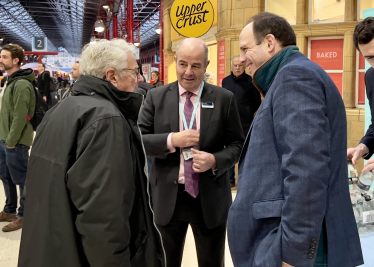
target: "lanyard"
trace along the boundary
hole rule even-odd
[[[200,88],[199,94],[198,94],[196,102],[194,106],[193,112],[191,118],[189,127],[187,126],[187,122],[185,117],[184,110],[182,106],[180,97],[179,96],[179,101],[180,111],[182,116],[184,127],[185,130],[190,129],[192,128],[196,113],[199,103],[203,89],[204,83],[204,81],[203,81]]]

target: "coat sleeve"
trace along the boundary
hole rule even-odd
[[[66,179],[72,202],[78,213],[75,222],[76,228],[80,236],[85,255],[91,267],[131,267],[129,245],[131,233],[129,223],[129,219],[132,209],[135,191],[134,174],[130,141],[130,137],[120,117],[113,117],[106,119],[102,119],[95,122],[87,129],[77,144],[76,161],[68,171]]]
[[[218,177],[227,171],[239,161],[240,154],[242,150],[244,142],[244,136],[236,104],[235,96],[232,93],[229,101],[229,105],[228,112],[226,118],[226,126],[228,126],[224,129],[226,132],[225,137],[225,148],[220,151],[212,154],[215,156],[217,167],[217,173],[216,177]]]
[[[365,135],[361,140],[360,143],[361,143],[365,144],[368,148],[369,149],[369,153],[365,158],[366,160],[370,159],[374,152],[374,136],[373,121],[374,119],[372,115],[371,117],[371,123]],[[370,110],[371,114],[373,114],[373,110],[372,105],[373,105],[372,100],[373,95],[374,83],[372,82],[373,78],[374,71],[371,67],[365,75],[365,81],[366,87],[367,99],[369,102]]]
[[[330,175],[330,128],[326,103],[323,88],[310,71],[303,67],[284,67],[278,75],[285,78],[275,89],[273,97],[273,120],[275,137],[279,154],[281,158],[281,172],[284,189],[284,199],[281,216],[281,223],[278,230],[282,233],[280,242],[283,261],[293,266],[302,267],[313,267],[314,259],[308,259],[307,252],[313,238],[318,242],[326,208],[326,192]],[[303,73],[303,75],[295,75],[295,73]]]
[[[28,122],[27,116],[29,112],[30,101],[31,97],[31,90],[33,90],[32,85],[28,81],[24,81],[20,80],[15,83],[13,93],[13,99],[14,109],[13,118],[8,136],[6,140],[6,145],[9,147],[14,147],[18,143],[25,126]]]
[[[153,101],[153,96],[152,91],[149,91],[143,107],[139,117],[139,126],[141,130],[142,134],[143,141],[146,152],[148,156],[158,157],[165,158],[169,153],[167,146],[167,138],[169,133],[154,134],[154,115],[155,109]]]

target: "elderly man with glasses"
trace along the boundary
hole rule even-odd
[[[245,64],[241,62],[238,54],[231,59],[231,74],[222,80],[222,87],[230,91],[234,94],[237,105],[241,123],[244,135],[246,136],[251,125],[255,114],[261,103],[261,97],[259,92],[256,88],[252,83],[252,78],[245,71]],[[231,188],[235,188],[235,166],[230,169],[230,182]]]
[[[141,266],[148,267],[161,267],[166,265],[161,237],[154,223],[150,202],[145,154],[137,121],[143,97],[133,92],[142,80],[134,54],[136,48],[122,39],[114,39],[110,41],[106,40],[86,46],[81,54],[80,69],[82,75],[75,84],[72,94],[48,112],[39,126],[30,159],[26,186],[27,190],[25,204],[30,210],[24,214],[24,225],[21,242],[18,266],[23,267],[81,267],[86,266],[109,267]]]

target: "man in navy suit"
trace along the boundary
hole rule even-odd
[[[228,224],[228,239],[233,260],[235,267],[311,267],[315,266],[350,267],[361,265],[363,261],[358,233],[351,205],[347,177],[346,150],[346,116],[343,101],[335,85],[323,69],[305,57],[296,46],[296,37],[291,27],[285,19],[271,13],[263,12],[251,18],[248,25],[242,30],[239,39],[241,54],[240,58],[249,69],[254,84],[260,91],[264,98],[247,136],[240,161],[240,174],[236,199],[230,209]]]
[[[374,101],[374,41],[374,17],[368,17],[357,25],[354,32],[353,40],[357,50],[362,54],[365,59],[371,66],[365,74],[365,79],[366,91],[369,104],[371,111],[371,118],[372,122],[367,131],[365,135],[361,140],[357,147],[353,148],[349,148],[347,151],[347,158],[352,160],[352,162],[355,166],[357,160],[362,157],[365,159],[370,159],[374,152],[374,131],[373,124],[374,112],[374,108],[372,108]],[[366,163],[363,173],[374,169],[374,159],[371,159]]]

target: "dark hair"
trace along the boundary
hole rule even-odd
[[[74,62],[78,64],[79,64],[79,61]]]
[[[20,46],[16,44],[7,44],[2,47],[2,50],[10,51],[12,60],[16,58],[20,59],[19,60],[18,65],[20,66],[24,59],[24,55],[23,48]]]
[[[285,18],[279,16],[269,12],[262,12],[252,17],[248,20],[247,25],[253,22],[253,32],[256,39],[257,45],[261,44],[265,37],[270,34],[274,35],[275,39],[279,41],[282,47],[285,47],[291,45],[296,45],[296,36],[292,28]]]
[[[360,44],[368,44],[374,37],[374,17],[368,17],[361,22],[357,25],[356,25],[353,36],[353,41],[357,50],[360,51],[359,47],[357,46]]]
[[[158,71],[153,71],[150,73],[155,73],[158,77],[160,75]]]
[[[38,65],[42,65],[44,69],[45,68],[46,68],[45,64],[43,63],[38,63]]]

